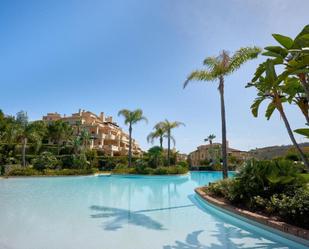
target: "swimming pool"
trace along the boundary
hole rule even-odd
[[[184,176],[104,176],[28,178],[14,178],[0,180],[0,249],[110,249],[188,249],[265,248],[285,248],[302,249],[306,247],[217,211],[213,207],[202,204],[194,193],[194,188],[203,185],[221,178],[221,172],[193,172]]]

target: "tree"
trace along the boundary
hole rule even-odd
[[[171,140],[175,143],[175,139],[173,137],[171,133],[172,129],[179,127],[182,125],[184,126],[184,123],[177,121],[171,122],[166,119],[156,125],[161,126],[166,133],[165,137],[166,136],[168,140],[168,146],[167,157],[168,165],[170,165],[170,146]]]
[[[270,100],[270,103],[269,103],[265,113],[266,118],[269,120],[275,110],[279,110],[278,111],[283,120],[291,140],[307,168],[309,169],[309,165],[308,160],[303,152],[297,143],[291,128],[283,107],[283,103],[287,101],[287,98],[282,88],[282,81],[276,74],[274,61],[268,58],[267,61],[261,64],[263,65],[265,74],[253,78],[253,82],[248,83],[247,87],[254,87],[258,90],[257,97],[251,107],[252,112],[255,117],[257,117],[259,108],[262,102],[266,100]]]
[[[21,143],[22,147],[22,166],[25,167],[26,165],[26,151],[28,140],[36,142],[42,139],[40,132],[36,123],[29,123],[27,113],[23,111],[21,111],[17,113],[16,118],[15,132],[14,136],[15,136],[17,141]]]
[[[118,112],[118,116],[123,116],[125,120],[124,121],[125,124],[129,126],[129,151],[128,155],[129,167],[131,167],[132,155],[132,126],[137,123],[143,120],[146,122],[148,122],[147,118],[143,116],[143,112],[141,109],[137,109],[133,111],[131,111],[127,109],[123,109]]]
[[[92,136],[88,130],[84,129],[82,129],[79,136],[81,141],[81,143],[83,147],[83,149],[86,149],[90,144],[92,137]]]
[[[68,123],[61,120],[57,120],[49,125],[48,127],[49,135],[50,139],[56,143],[57,145],[57,153],[59,156],[60,152],[61,146],[64,143],[69,142],[73,135],[73,129]]]
[[[153,145],[154,139],[155,139],[159,138],[160,146],[161,149],[163,149],[163,139],[165,135],[166,132],[165,131],[161,125],[160,123],[159,123],[154,126],[154,131],[150,133],[147,137],[147,142],[151,142]]]
[[[296,37],[294,40],[292,38],[279,34],[272,34],[273,38],[282,46],[271,46],[265,47],[265,51],[262,55],[268,56],[272,58],[275,64],[281,65],[285,68],[282,73],[279,77],[283,80],[287,77],[292,76],[297,76],[300,84],[303,89],[304,95],[309,103],[309,55],[308,51],[309,43],[309,25],[306,25],[300,33]],[[262,66],[257,73],[257,77],[262,74],[265,70]]]
[[[162,161],[163,148],[162,150],[162,148],[158,146],[153,146],[155,147],[151,147],[148,151],[149,163],[152,165],[157,168]]]
[[[211,159],[212,163],[214,163],[213,152],[213,147],[212,149],[213,140],[217,137],[213,134],[211,134],[206,138],[204,140],[205,142],[209,141],[210,146],[209,150],[210,154],[209,152]]]
[[[261,50],[256,47],[246,47],[240,49],[234,53],[231,57],[228,52],[223,50],[219,56],[215,57],[208,57],[204,60],[205,70],[201,70],[193,71],[188,77],[184,84],[184,89],[188,84],[188,83],[194,80],[201,81],[219,81],[218,89],[220,94],[221,112],[222,136],[222,147],[223,169],[223,178],[228,178],[227,150],[226,125],[224,91],[224,81],[225,77],[229,75],[238,69],[246,62],[257,57]]]
[[[205,142],[209,141],[210,145],[212,145],[213,141],[216,137],[214,134],[210,134],[207,138],[204,139]]]

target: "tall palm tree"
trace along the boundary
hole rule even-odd
[[[133,111],[131,111],[127,109],[123,109],[118,112],[118,116],[123,116],[125,120],[124,121],[125,124],[129,126],[129,150],[128,157],[129,167],[131,167],[132,155],[132,126],[137,123],[143,120],[146,122],[148,122],[147,118],[143,116],[143,112],[141,109],[137,109]]]
[[[184,126],[185,124],[181,122],[177,121],[171,122],[166,119],[163,121],[157,124],[157,125],[161,126],[166,133],[165,137],[166,136],[168,140],[168,151],[167,155],[168,165],[170,165],[170,146],[171,140],[175,143],[175,139],[173,137],[171,133],[172,129],[179,127],[182,125]]]
[[[216,137],[214,134],[210,134],[207,138],[204,139],[205,142],[209,141],[210,145],[212,145],[213,141]]]
[[[81,141],[82,147],[83,145],[83,149],[86,149],[89,145],[91,141],[92,137],[90,133],[87,129],[82,129],[79,136]]]
[[[225,77],[229,75],[238,69],[246,62],[257,57],[261,50],[256,47],[245,47],[247,48],[242,48],[235,52],[232,56],[226,51],[222,51],[219,56],[215,57],[208,57],[204,60],[204,64],[206,67],[206,69],[202,70],[193,71],[188,77],[184,84],[184,89],[188,84],[188,83],[194,80],[203,81],[219,81],[218,89],[220,94],[221,110],[222,136],[222,147],[223,169],[223,178],[227,178],[228,176],[227,154],[226,121],[225,113],[224,92],[224,81]]]
[[[213,134],[211,134],[206,138],[203,140],[206,142],[208,141],[210,145],[209,152],[209,154],[211,158],[212,164],[214,161],[213,156],[213,152],[212,148],[213,140],[217,137]]]
[[[154,131],[150,133],[147,137],[147,142],[149,142],[153,143],[155,139],[159,138],[160,146],[161,149],[163,149],[163,139],[165,135],[166,131],[163,128],[160,123],[159,123],[154,126]]]
[[[63,145],[63,143],[66,143],[72,138],[73,134],[73,128],[68,123],[61,120],[58,120],[50,124],[48,128],[49,134],[50,139],[57,143],[57,154],[59,155],[60,153],[61,145]]]
[[[14,126],[15,132],[14,134],[17,141],[21,143],[22,147],[22,166],[25,167],[26,165],[26,152],[27,144],[29,140],[33,141],[36,143],[42,139],[43,135],[40,134],[37,123],[33,122],[34,123],[29,123],[27,113],[23,111],[21,111],[17,113],[16,118],[16,122]]]

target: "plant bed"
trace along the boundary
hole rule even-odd
[[[275,216],[271,216],[266,214],[254,212],[250,210],[231,204],[231,202],[222,197],[217,197],[213,195],[208,194],[207,187],[201,187],[194,190],[201,198],[210,203],[218,207],[228,211],[235,214],[254,221],[280,231],[281,232],[289,234],[296,237],[300,238],[302,243],[309,245],[309,230],[302,228],[296,226],[288,223]],[[305,242],[302,240],[306,240]]]
[[[112,171],[113,174],[130,174],[149,175],[180,175],[188,173],[188,169],[189,168],[178,165],[176,166],[163,166],[155,168],[145,167],[146,168],[140,167],[134,167],[130,168],[126,167],[117,167],[113,170]]]

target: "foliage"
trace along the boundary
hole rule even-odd
[[[150,167],[155,168],[159,166],[159,165],[163,165],[164,161],[163,153],[163,149],[162,148],[158,146],[154,146],[148,150],[148,163]]]
[[[187,161],[179,161],[178,160],[177,165],[181,166],[185,168],[189,168],[189,165]]]
[[[47,169],[56,169],[56,168],[61,166],[59,161],[57,159],[52,153],[48,152],[43,152],[40,156],[34,159],[32,163],[33,164],[33,168],[41,171]]]
[[[247,61],[256,58],[260,52],[260,49],[256,47],[244,47],[246,48],[241,48],[237,51],[232,56],[226,51],[222,51],[219,56],[214,56],[206,58],[203,63],[206,68],[203,70],[197,70],[192,72],[187,78],[183,86],[185,88],[189,82],[193,81],[218,81],[219,83],[218,89],[220,94],[221,112],[222,138],[223,175],[223,179],[228,177],[227,145],[226,132],[226,124],[224,96],[224,78],[232,73],[238,69]]]
[[[269,206],[273,209],[271,210],[274,214],[278,214],[281,217],[285,219],[289,222],[297,225],[302,226],[308,229],[309,227],[309,191],[303,188],[299,188],[292,194],[294,195],[289,195],[284,193],[280,194],[275,194],[270,198],[270,202]]]
[[[180,174],[184,174],[188,172],[188,169],[179,165],[173,166],[161,166],[157,168],[151,168],[146,166],[146,164],[141,164],[138,166],[133,168],[132,166],[131,168],[124,166],[116,166],[112,172],[118,174],[134,174],[153,175],[167,175]]]
[[[127,109],[123,109],[118,112],[118,116],[123,116],[125,120],[124,121],[125,124],[129,126],[129,146],[128,161],[129,167],[131,167],[132,159],[132,126],[137,123],[141,121],[149,122],[145,116],[143,116],[143,112],[141,109],[137,109],[133,111],[131,111]]]
[[[224,198],[234,204],[240,206],[256,211],[261,211],[265,213],[275,215],[291,223],[304,227],[308,227],[308,222],[309,196],[308,189],[306,185],[307,180],[307,174],[299,174],[299,166],[290,161],[282,160],[262,161],[251,160],[247,162],[237,175],[231,179],[225,179],[211,184],[207,187],[206,192],[211,195]]]
[[[155,139],[159,139],[161,149],[162,147],[163,149],[163,138],[165,137],[166,133],[165,129],[162,127],[160,123],[158,123],[158,124],[154,126],[154,131],[150,133],[147,137],[147,142],[151,142],[153,145],[153,143]]]
[[[309,162],[301,149],[296,142],[294,135],[287,118],[283,106],[284,103],[295,103],[305,118],[307,124],[309,121],[309,55],[308,51],[309,39],[309,24],[293,39],[279,34],[273,34],[274,39],[282,46],[271,46],[265,47],[265,52],[262,54],[268,57],[266,61],[260,64],[257,69],[251,83],[248,83],[247,87],[254,87],[258,90],[257,97],[251,106],[251,110],[254,116],[258,116],[259,105],[266,100],[269,100],[265,113],[266,118],[269,119],[275,110],[278,110],[284,122],[289,135],[302,160],[309,170]],[[296,132],[306,136],[308,128],[294,130]],[[282,71],[281,73],[277,73],[278,69]]]
[[[171,133],[173,129],[186,125],[183,123],[178,121],[174,121],[172,122],[166,119],[164,121],[160,122],[156,125],[157,128],[161,128],[162,129],[165,131],[165,136],[168,140],[167,158],[167,165],[170,165],[171,163],[171,150],[170,145],[171,141],[175,144],[175,140]]]
[[[86,169],[91,168],[89,160],[88,162],[85,154],[81,154],[79,155],[74,155],[73,158],[73,162],[74,168],[79,169]]]
[[[36,170],[37,169],[26,167],[28,168],[17,168],[10,171],[7,175],[8,176],[60,176],[79,175],[86,175],[93,174],[95,171],[92,169],[91,168],[87,169],[65,169],[55,170],[47,169],[42,171]]]

